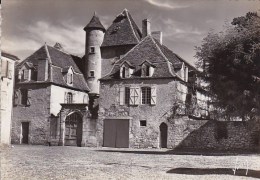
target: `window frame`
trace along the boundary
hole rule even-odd
[[[89,78],[90,77],[95,77],[95,71],[94,70],[90,70]],[[93,76],[92,74],[93,72]]]
[[[67,98],[66,96],[67,104],[72,104],[73,102],[73,93],[69,92],[66,94]]]
[[[90,46],[89,49],[89,54],[94,54],[95,52],[95,46]]]
[[[145,87],[141,87],[141,104],[144,105],[151,105],[151,98],[152,96],[151,91],[151,87],[143,86]]]

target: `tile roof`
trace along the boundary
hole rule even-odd
[[[100,29],[104,31],[105,31],[105,29],[101,22],[100,21],[98,16],[96,16],[96,12],[90,21],[84,28],[85,32],[87,29]]]
[[[28,63],[32,64],[36,67],[37,67],[39,58],[40,59],[47,59],[50,61],[48,62],[52,64],[52,73],[49,73],[49,77],[47,81],[45,82],[50,82],[67,87],[85,91],[89,91],[89,89],[82,73],[78,67],[75,61],[77,58],[77,60],[82,59],[76,56],[68,54],[53,47],[49,46],[45,44],[45,45],[33,53],[33,54],[17,65],[17,69],[18,69],[23,66],[23,64]],[[68,86],[63,78],[62,69],[67,69],[71,66],[72,67],[75,73],[74,72],[73,79],[73,86]],[[50,74],[52,74],[52,77],[50,77]]]
[[[110,74],[100,79],[119,79],[120,77],[119,78],[120,65],[126,61],[135,67],[135,71],[132,75],[131,77],[134,78],[141,78],[141,67],[140,65],[145,61],[147,61],[156,66],[155,70],[151,78],[155,78],[178,77],[178,75],[174,73],[173,67],[172,64],[163,53],[154,40],[151,36],[147,36],[137,45],[133,48],[124,56],[119,60],[117,61]]]
[[[138,44],[141,38],[141,32],[136,24],[132,18],[129,12],[125,9],[122,13],[117,16],[110,27],[107,30],[105,34],[103,44],[102,42],[102,47],[107,46],[112,46],[129,45],[133,45]]]

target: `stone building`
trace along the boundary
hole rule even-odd
[[[81,63],[81,58],[67,53],[63,49],[59,43],[56,43],[54,47],[49,46],[45,44],[39,49],[19,64],[17,66],[16,71],[16,81],[14,95],[14,108],[12,128],[12,143],[39,144],[44,144],[48,142],[53,144],[68,145],[84,145],[85,141],[84,137],[86,137],[88,132],[84,129],[81,128],[87,126],[88,107],[89,97],[88,95],[89,89],[86,83],[82,72],[76,63]]]
[[[1,54],[1,60],[0,65],[1,69],[0,90],[0,146],[9,145],[11,141],[10,134],[11,136],[11,124],[12,110],[13,94],[14,80],[14,76],[15,62],[20,59],[19,58],[6,52],[2,51]]]

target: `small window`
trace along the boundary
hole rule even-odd
[[[90,77],[95,77],[95,73],[94,70],[91,70],[90,73]]]
[[[142,104],[151,104],[151,88],[149,87],[143,87],[141,88],[142,94]]]
[[[67,93],[67,102],[68,104],[72,104],[73,100],[73,94],[71,93]]]
[[[150,72],[149,74],[150,70],[150,67],[148,66],[144,67],[146,68],[146,73],[145,74],[148,78],[150,76]]]
[[[70,85],[73,83],[73,74],[71,73],[67,73],[67,84],[71,84]]]
[[[95,53],[95,47],[92,46],[91,48],[90,46],[89,53]]]
[[[28,104],[28,90],[26,89],[21,89],[21,104],[27,106]]]
[[[216,124],[215,135],[216,140],[226,139],[228,138],[228,134],[227,125],[222,122],[219,122]]]
[[[142,127],[146,127],[147,125],[147,121],[145,120],[140,120],[140,126]]]
[[[129,105],[130,99],[130,88],[129,87],[125,87],[125,104],[128,105]]]
[[[25,69],[23,70],[22,71],[22,81],[30,80],[29,79],[29,71],[31,70]]]

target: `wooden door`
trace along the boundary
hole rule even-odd
[[[29,122],[22,122],[22,144],[28,144],[29,140],[29,137],[28,139],[29,135]]]
[[[130,147],[129,146],[129,120],[111,119],[107,120],[104,120],[104,144],[102,144],[106,147],[126,148]]]
[[[167,124],[163,123],[160,125],[160,147],[163,148],[167,148],[167,140],[168,132],[168,128]]]
[[[82,118],[77,114],[72,114],[66,118],[65,125],[65,145],[68,146],[81,146],[82,134]]]

